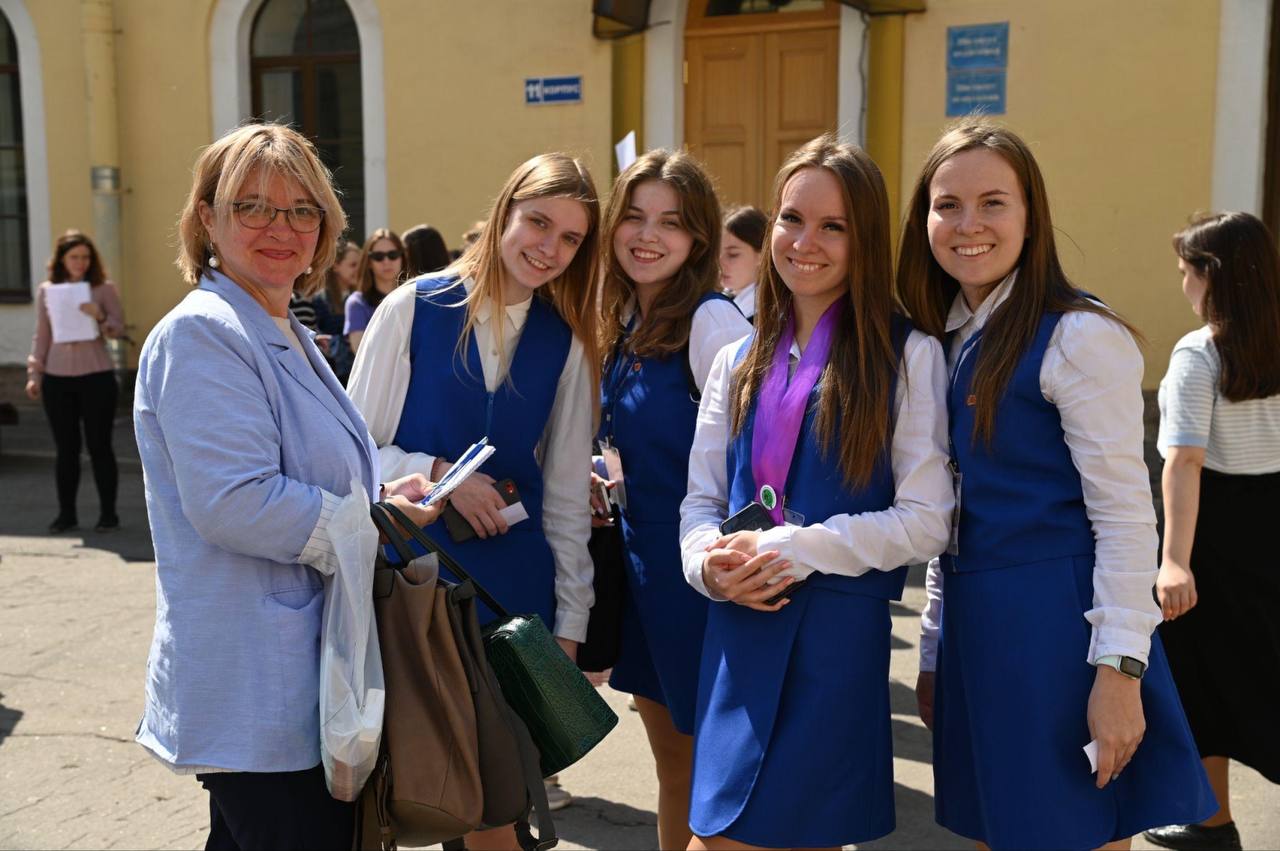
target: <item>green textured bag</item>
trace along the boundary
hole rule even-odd
[[[388,510],[428,550],[437,554],[440,566],[460,581],[471,581],[477,595],[498,617],[482,628],[485,652],[507,703],[526,725],[540,755],[541,772],[545,778],[577,762],[600,742],[618,723],[618,718],[575,664],[565,654],[538,615],[512,615],[445,551],[404,517],[395,507],[387,505]]]
[[[578,668],[561,650],[539,615],[501,616],[483,628],[486,654],[510,706],[525,723],[540,753],[543,777],[550,776],[578,761],[604,738],[618,722],[618,718]]]

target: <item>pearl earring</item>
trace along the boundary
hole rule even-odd
[[[311,274],[313,270],[311,266],[308,266],[306,269],[304,274]]]
[[[221,263],[214,252],[214,246],[210,243],[206,249],[209,255],[208,264],[211,268],[218,268]]]

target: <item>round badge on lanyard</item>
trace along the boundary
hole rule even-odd
[[[771,511],[777,507],[777,496],[775,491],[770,485],[766,484],[761,487],[760,492],[760,501],[764,508]]]

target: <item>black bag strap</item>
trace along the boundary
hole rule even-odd
[[[477,597],[483,602],[502,620],[510,617],[508,611],[449,554],[430,538],[395,505],[385,502],[373,504],[372,509],[379,509],[391,515],[410,536],[428,551],[437,555],[440,565],[462,582],[470,582],[475,589]],[[384,533],[396,548],[398,554],[407,561],[411,561],[413,556],[399,530],[389,523],[391,529],[382,528]],[[403,547],[403,552],[400,546],[395,546],[398,540]],[[406,558],[404,552],[410,553]]]
[[[371,504],[370,512],[372,520],[382,534],[396,551],[402,562],[406,565],[414,560],[415,556],[401,534],[383,508],[384,503]]]

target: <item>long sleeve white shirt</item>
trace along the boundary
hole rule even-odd
[[[1093,626],[1087,662],[1109,655],[1126,655],[1147,662],[1151,635],[1162,619],[1151,592],[1156,578],[1157,533],[1148,472],[1143,455],[1142,357],[1130,333],[1117,322],[1097,314],[1075,311],[1064,314],[1050,339],[1040,370],[1040,390],[1045,399],[1058,407],[1070,456],[1081,477],[1085,507],[1095,537],[1094,600],[1084,617]],[[954,374],[961,349],[1011,293],[1012,275],[973,312],[959,294],[949,313],[946,329],[955,332],[948,355],[949,371]],[[934,671],[946,583],[938,561],[931,562],[926,585],[928,604],[922,618],[921,670]]]
[[[803,527],[785,525],[760,533],[757,551],[778,550],[779,558],[793,563],[786,573],[802,579],[815,571],[857,577],[871,570],[893,570],[902,565],[924,562],[940,553],[946,545],[954,496],[947,466],[946,371],[940,343],[925,335],[913,331],[905,344],[903,364],[894,399],[895,422],[890,451],[895,487],[894,504],[885,510],[849,515],[836,515]],[[728,516],[727,448],[731,438],[728,399],[733,359],[739,344],[732,344],[719,352],[702,396],[690,459],[688,493],[681,506],[682,565],[689,585],[712,599],[719,599],[704,583],[702,571],[706,547],[719,537],[718,525]],[[793,344],[790,364],[793,372],[802,352]]]
[[[593,423],[593,397],[596,392],[581,342],[575,337],[559,378],[552,410],[537,450],[544,479],[543,530],[555,560],[557,609],[554,635],[576,641],[585,641],[589,610],[593,603],[593,566],[586,546],[590,534],[589,485]],[[407,452],[392,443],[401,418],[411,374],[409,350],[416,295],[414,286],[403,286],[389,294],[369,324],[356,357],[347,392],[363,416],[378,447],[382,476],[393,479],[416,471],[430,476],[435,455]],[[506,306],[501,331],[505,356],[500,363],[492,312],[487,304],[480,307],[474,332],[487,390],[495,391],[505,378],[532,301]],[[464,283],[469,292],[475,284],[468,278]]]

